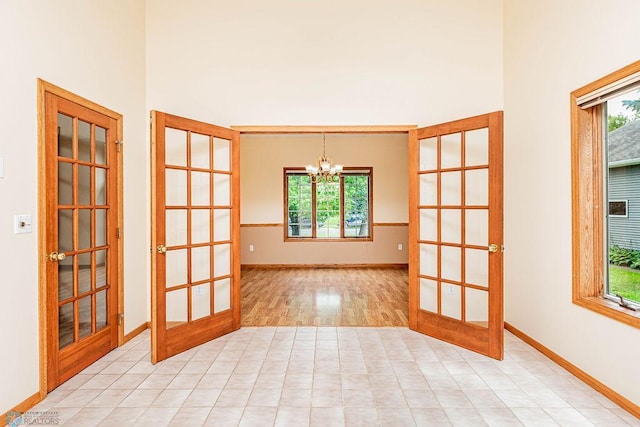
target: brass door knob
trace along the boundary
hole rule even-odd
[[[490,244],[488,248],[488,250],[490,253],[494,253],[498,252],[498,245],[496,244]]]
[[[49,260],[53,262],[62,261],[66,258],[66,255],[64,253],[52,252],[49,255]]]
[[[167,247],[164,245],[159,245],[157,248],[158,253],[163,254],[165,254],[167,251]]]

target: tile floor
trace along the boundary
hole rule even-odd
[[[149,360],[149,331],[107,355],[55,390],[31,411],[55,411],[62,425],[89,426],[198,426],[202,425],[223,426],[353,426],[440,426],[565,425],[640,426],[640,421],[507,332],[505,339],[505,361],[498,362],[403,328],[337,327],[247,327],[152,366]]]

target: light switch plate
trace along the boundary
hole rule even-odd
[[[14,234],[32,233],[32,220],[31,215],[25,214],[20,215],[14,215]]]

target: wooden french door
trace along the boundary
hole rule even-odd
[[[154,111],[152,117],[152,360],[154,363],[240,328],[239,189],[239,132],[213,125]]]
[[[119,193],[118,184],[119,154],[117,148],[121,116],[71,94],[67,97],[44,90],[44,181],[40,184],[45,199],[44,208],[44,259],[46,274],[46,332],[47,375],[46,388],[50,391],[116,347],[118,343],[119,242],[118,215]],[[63,91],[50,85],[57,93]]]
[[[497,359],[503,358],[503,131],[503,112],[492,113],[410,131],[409,165],[410,181],[410,211],[409,324],[412,329]]]

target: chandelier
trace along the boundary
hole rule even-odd
[[[323,139],[323,150],[322,155],[318,160],[316,165],[307,165],[305,169],[307,173],[311,178],[312,182],[316,183],[319,182],[334,182],[339,176],[343,169],[343,165],[339,164],[334,164],[332,159],[326,155],[326,140],[324,132],[322,135]]]

